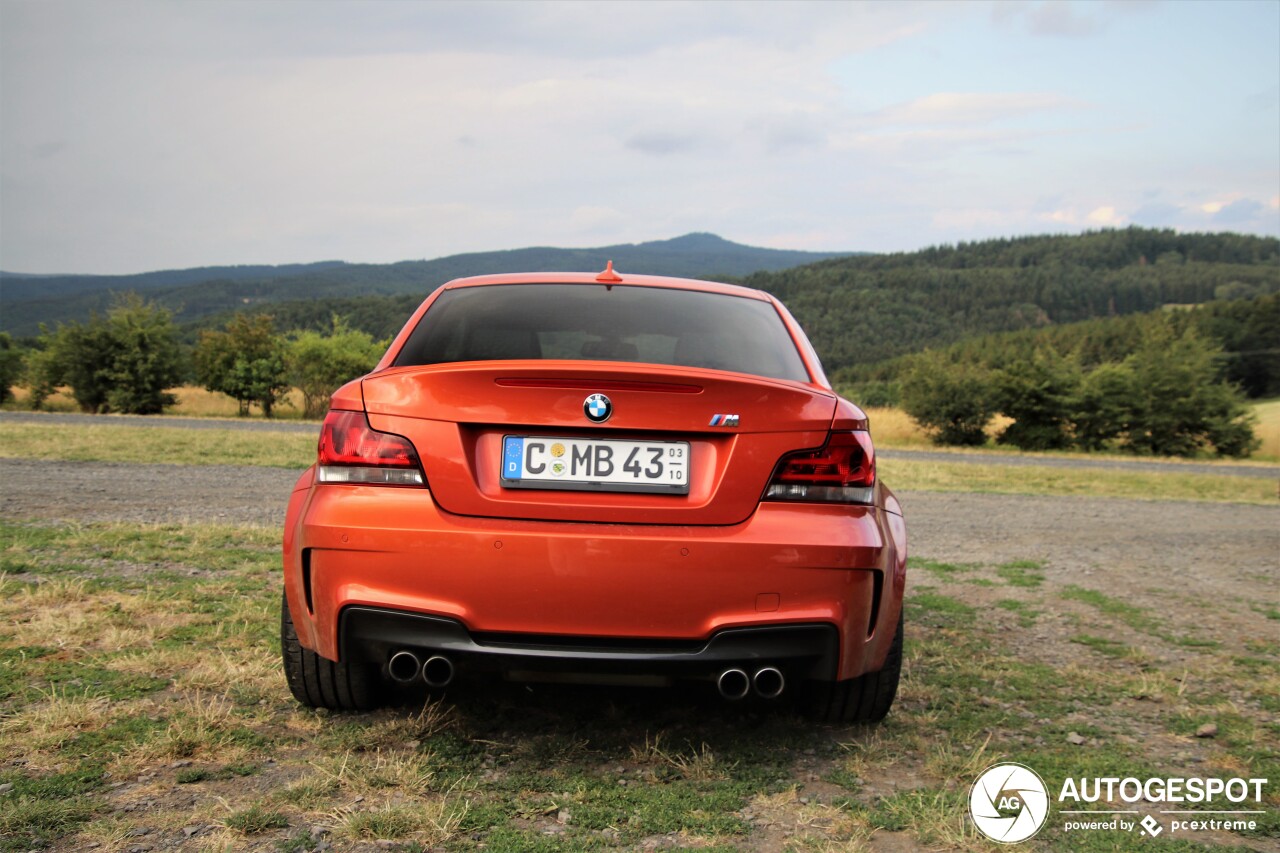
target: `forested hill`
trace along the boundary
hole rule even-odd
[[[834,259],[794,269],[747,276],[742,283],[774,293],[786,303],[808,332],[830,372],[859,368],[925,348],[943,346],[974,336],[1149,311],[1171,304],[1191,304],[1223,299],[1247,299],[1280,291],[1280,240],[1235,234],[1185,234],[1167,230],[1130,228],[1066,236],[1045,236],[994,240],[925,249],[918,252]]]
[[[1223,378],[1236,385],[1250,398],[1280,397],[1280,292],[1248,299],[1215,300],[1198,306],[1179,306],[1146,313],[1096,318],[1078,322],[970,337],[939,350],[945,363],[979,365],[992,369],[1007,369],[1012,365],[1031,363],[1046,350],[1076,362],[1085,372],[1107,363],[1121,363],[1141,347],[1145,338],[1160,325],[1170,328],[1180,337],[1188,328],[1201,338],[1221,348],[1216,362]],[[858,386],[861,396],[879,395],[896,404],[898,395],[893,388],[913,367],[918,355],[914,354],[846,370],[842,380]]]
[[[39,324],[82,320],[107,308],[112,294],[134,289],[173,311],[179,321],[190,322],[201,318],[289,300],[346,299],[376,295],[412,295],[417,301],[445,281],[462,276],[527,271],[596,271],[611,259],[621,271],[700,278],[734,278],[762,270],[777,270],[840,256],[848,253],[778,250],[741,245],[708,233],[694,233],[667,240],[580,249],[542,247],[455,255],[432,260],[408,261],[392,264],[347,264],[335,262],[291,267],[237,267],[174,271],[133,276],[25,276],[0,273],[0,329],[21,336],[36,334]]]
[[[33,275],[0,271],[0,300],[7,302],[54,298],[95,291],[134,292],[144,293],[151,290],[216,280],[230,281],[251,279],[256,280],[300,275],[345,266],[340,260],[306,264],[221,266],[159,271],[128,275]]]

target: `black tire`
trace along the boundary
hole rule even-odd
[[[881,721],[888,713],[895,698],[901,674],[904,621],[900,613],[897,629],[883,667],[878,672],[869,672],[857,678],[834,682],[821,682],[813,685],[810,710],[813,717],[823,722],[838,723],[873,723]]]
[[[378,707],[380,703],[380,681],[377,672],[367,665],[333,662],[300,645],[286,599],[282,596],[281,619],[281,642],[284,671],[291,693],[301,704],[314,708],[325,708],[337,711],[363,711]]]

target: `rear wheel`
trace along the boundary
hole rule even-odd
[[[842,681],[818,683],[813,686],[811,697],[811,713],[817,720],[836,723],[877,723],[886,716],[895,698],[901,674],[904,620],[900,613],[897,629],[883,667],[878,672],[869,672],[857,678]]]
[[[367,665],[333,662],[300,645],[286,599],[282,596],[281,619],[281,643],[284,669],[290,691],[299,702],[309,707],[345,711],[368,710],[378,706],[380,681],[377,672]]]

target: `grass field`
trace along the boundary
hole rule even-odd
[[[877,445],[889,448],[916,449],[934,449],[927,435],[901,408],[869,407],[866,410]],[[167,415],[196,417],[237,418],[237,404],[231,397],[194,386],[183,386],[172,391],[178,398],[178,404],[166,411]],[[1280,399],[1253,404],[1253,409],[1258,418],[1257,434],[1263,443],[1253,457],[1258,460],[1280,462]],[[275,410],[275,418],[282,420],[301,420],[302,396],[295,388]],[[46,410],[57,412],[77,412],[79,407],[64,389],[50,398],[45,405]],[[987,449],[998,449],[1002,452],[1011,452],[1008,448],[995,446],[994,437],[1009,421],[997,416],[987,430],[990,441]],[[29,391],[17,386],[14,390],[16,399],[4,406],[11,409],[28,409]],[[250,419],[262,419],[261,413],[254,407]]]
[[[167,415],[192,417],[233,418],[239,417],[237,401],[227,395],[209,391],[199,386],[183,386],[170,390],[177,398],[176,405],[166,410]],[[303,408],[302,394],[294,388],[274,410],[273,417],[280,420],[301,420]],[[79,412],[79,407],[67,389],[61,389],[45,401],[43,408],[47,411],[68,413]],[[29,410],[29,389],[20,386],[13,388],[14,400],[4,405],[6,409]],[[256,406],[251,409],[250,419],[260,420],[264,418]]]
[[[1150,649],[1165,642],[1153,613],[1086,590],[1051,588],[1034,561],[995,566],[916,563],[908,605],[905,679],[894,714],[879,728],[813,726],[785,706],[761,711],[664,691],[480,687],[434,702],[369,714],[333,715],[305,710],[289,699],[278,662],[278,531],[249,527],[0,523],[0,755],[0,786],[0,850],[126,848],[138,841],[203,850],[310,850],[321,837],[344,849],[531,851],[653,849],[739,850],[749,837],[756,850],[861,851],[872,835],[899,840],[893,849],[997,849],[976,837],[964,813],[968,787],[978,772],[998,759],[1018,760],[1046,774],[1178,775],[1193,760],[1196,774],[1278,776],[1280,644],[1262,637],[1237,648],[1207,646],[1184,652],[1175,665]],[[1046,615],[1064,611],[1080,622],[1076,645],[1085,663],[1057,664],[1020,646]],[[1110,850],[1108,837],[1064,833],[1051,822],[1028,850]],[[1207,849],[1166,836],[1143,844],[1151,850]],[[1274,807],[1252,838],[1280,835]],[[970,593],[996,598],[990,613],[965,602]],[[1221,729],[1213,742],[1189,737],[1206,722]]]
[[[897,490],[949,491],[1123,497],[1150,499],[1231,501],[1274,505],[1280,497],[1275,479],[1232,476],[1230,464],[1223,465],[1222,474],[1189,474],[1173,463],[1163,472],[1144,472],[1104,469],[1075,469],[1045,466],[1010,466],[881,458],[878,465],[882,478]],[[0,423],[0,456],[85,461],[259,465],[302,469],[314,461],[316,437],[303,433],[150,427],[143,429],[122,425],[76,425],[25,423]]]
[[[1280,400],[1272,400],[1254,404],[1254,411],[1259,420],[1255,432],[1262,442],[1261,448],[1255,455],[1259,458],[1280,461]]]
[[[299,432],[254,431],[230,429],[196,429],[156,426],[140,427],[112,424],[107,420],[102,424],[0,423],[0,457],[82,461],[186,464],[191,465],[252,465],[303,469],[314,461],[319,425],[315,435]]]

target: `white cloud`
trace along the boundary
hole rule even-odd
[[[1126,221],[1124,217],[1118,214],[1116,210],[1113,206],[1102,206],[1094,209],[1087,215],[1086,220],[1091,224],[1104,227],[1116,227],[1122,225]]]
[[[697,229],[764,245],[836,249],[898,249],[989,233],[1096,226],[1090,215],[1107,206],[1116,221],[1143,221],[1136,214],[1212,224],[1200,205],[1265,195],[1205,192],[1206,188],[1276,186],[1275,135],[1219,134],[1254,146],[1245,166],[1165,135],[1137,156],[1114,142],[1157,132],[1159,121],[1117,109],[1108,92],[1142,89],[1130,76],[1090,89],[1088,63],[1034,75],[1039,55],[1050,43],[1021,34],[1031,14],[1062,15],[1055,7],[1009,6],[1019,31],[987,32],[989,6],[957,3],[318,3],[4,2],[0,2],[0,266],[17,270],[118,272],[212,263],[280,262],[329,258],[381,261],[538,244],[580,245],[662,238]],[[1026,67],[1004,67],[987,53],[1007,41],[1028,56]],[[972,60],[943,65],[938,40],[961,41]],[[1278,201],[1263,214],[1241,207],[1233,212],[1271,233]],[[1067,7],[1069,14],[1111,20],[1117,11],[1088,5]],[[1199,114],[1192,87],[1182,88],[1178,110]],[[1140,196],[1156,185],[1166,196]]]

